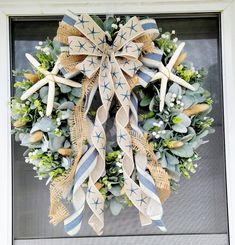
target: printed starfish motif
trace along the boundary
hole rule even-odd
[[[97,207],[101,204],[103,203],[101,202],[99,202],[99,198],[95,199],[97,200],[93,199],[93,203],[90,203],[94,205],[95,205],[95,209],[97,209]]]
[[[21,96],[21,100],[25,100],[41,88],[47,84],[49,84],[48,95],[46,113],[47,116],[50,116],[52,112],[53,108],[55,93],[55,83],[57,83],[64,84],[68,86],[78,88],[76,87],[81,87],[81,84],[78,83],[68,79],[63,78],[57,75],[59,71],[58,64],[59,66],[59,61],[58,59],[54,67],[51,72],[50,72],[45,69],[40,67],[40,63],[31,55],[27,53],[26,52],[26,57],[33,66],[46,77],[40,80],[31,87]]]
[[[141,194],[141,198],[136,200],[136,201],[140,202],[140,206],[142,206],[143,202],[145,205],[146,203],[145,199],[147,199],[147,197],[143,197]]]
[[[132,194],[133,194],[137,195],[136,190],[137,192],[138,188],[134,188],[131,184],[131,188],[130,189],[126,189],[130,192],[130,196],[132,196]]]
[[[152,79],[151,81],[154,81],[159,79],[161,80],[160,95],[160,111],[162,111],[164,107],[165,102],[165,98],[167,86],[167,84],[169,80],[189,89],[193,91],[195,91],[195,88],[187,82],[181,78],[176,75],[172,73],[172,69],[178,58],[185,44],[183,41],[178,47],[175,52],[166,66],[164,66],[162,62],[158,68],[159,71],[158,71]]]

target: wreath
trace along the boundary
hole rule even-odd
[[[203,139],[207,134],[213,132],[211,126],[213,119],[208,116],[213,102],[208,91],[201,87],[207,72],[203,69],[196,70],[192,64],[184,62],[187,53],[182,52],[185,43],[178,41],[174,31],[162,33],[153,19],[124,16],[120,17],[110,17],[103,21],[98,17],[85,14],[78,16],[68,11],[59,25],[54,41],[48,39],[37,46],[34,54],[25,54],[32,66],[32,70],[17,70],[12,73],[18,78],[23,77],[14,83],[15,93],[11,100],[13,132],[17,141],[28,149],[24,152],[25,162],[32,165],[39,180],[46,179],[50,186],[50,222],[54,224],[64,221],[64,229],[70,236],[79,233],[86,202],[93,213],[88,222],[98,235],[102,235],[104,224],[104,209],[109,207],[113,215],[118,215],[125,206],[134,206],[139,210],[141,225],[155,224],[161,231],[166,231],[162,218],[163,212],[162,204],[178,188],[181,175],[189,179],[198,166],[194,162],[199,159],[196,149],[202,144],[207,143]],[[67,202],[73,204],[74,212],[70,214],[66,206]]]

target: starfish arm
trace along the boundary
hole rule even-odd
[[[58,74],[59,70],[59,59],[58,59],[55,64],[51,72],[51,74],[55,75]]]
[[[54,101],[55,91],[55,84],[52,80],[51,82],[50,80],[49,85],[48,95],[47,102],[46,115],[49,116],[51,115],[53,108]]]
[[[165,76],[164,76],[161,81],[160,94],[160,111],[161,113],[164,107],[165,99],[165,98],[167,86],[168,78]]]
[[[160,72],[157,72],[154,76],[151,81],[153,81],[163,78],[164,75]]]
[[[21,100],[25,100],[34,93],[42,87],[47,83],[48,83],[48,82],[47,78],[44,78],[40,80],[31,87],[26,91],[24,93],[21,97]]]
[[[185,44],[183,41],[177,48],[176,50],[172,56],[169,62],[166,67],[170,70],[172,70],[172,69],[178,58],[185,45]]]
[[[190,84],[181,78],[172,73],[170,73],[170,80],[174,82],[179,84],[180,85],[193,91],[195,91],[195,88]]]
[[[56,76],[54,76],[54,80],[59,83],[67,85],[73,87],[81,87],[81,84],[77,82],[75,82],[71,80]]]
[[[40,64],[31,54],[27,53],[25,55],[29,62],[39,71],[46,76],[47,75],[50,73],[44,69],[40,67]]]

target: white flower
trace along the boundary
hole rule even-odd
[[[157,139],[161,136],[158,134],[154,137]]]
[[[119,27],[117,25],[113,23],[111,26],[112,28],[117,29]]]
[[[25,102],[27,103],[25,104],[30,105],[30,102],[28,101]]]
[[[188,162],[192,162],[192,159],[190,158],[189,157]]]
[[[41,50],[41,47],[39,46],[35,46],[35,49],[40,50]]]
[[[161,35],[162,38],[166,38],[166,35],[164,34]]]
[[[122,163],[118,161],[117,163],[116,161],[116,165],[121,168],[122,167]]]
[[[40,111],[39,110],[39,114],[42,118],[44,115],[44,113]]]
[[[198,166],[198,164],[194,164],[194,167],[197,168]]]
[[[152,132],[152,135],[155,136],[158,134],[156,132]]]
[[[119,24],[119,28],[122,28],[123,26],[123,24]]]
[[[123,170],[121,169],[120,168],[118,172],[120,173],[123,173]]]
[[[43,179],[40,175],[39,178],[39,180],[42,180]]]
[[[164,130],[162,130],[161,133],[164,134],[167,132]]]
[[[153,122],[152,125],[154,126],[158,126],[158,123],[157,122]]]
[[[40,40],[38,44],[40,45],[43,45],[43,42],[41,41]]]
[[[175,44],[178,40],[178,38],[174,38],[173,41]]]
[[[182,102],[178,100],[176,102],[178,105]]]
[[[37,170],[37,167],[33,167],[33,170]]]
[[[182,97],[180,94],[178,97],[179,100],[183,98]]]
[[[174,103],[170,103],[170,107],[174,107]]]
[[[180,104],[182,108],[184,105],[184,103],[182,102]]]
[[[120,18],[118,17],[116,19],[118,23],[120,20]]]
[[[199,74],[196,76],[199,78],[202,76]]]
[[[28,163],[29,163],[29,159],[27,158],[25,158],[25,162]]]
[[[174,92],[172,95],[173,98],[176,98],[177,96]]]
[[[122,155],[118,155],[118,158],[121,159],[122,157]]]
[[[159,125],[163,125],[165,123],[163,121],[159,121]]]
[[[175,34],[175,30],[172,30],[172,34]]]

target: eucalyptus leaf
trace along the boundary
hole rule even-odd
[[[114,186],[109,190],[113,195],[117,197],[118,196],[120,196],[121,187],[119,185],[115,185],[117,186]]]
[[[166,159],[168,164],[173,165],[177,165],[179,162],[178,158],[177,158],[169,153],[167,152],[165,153]]]
[[[81,95],[81,88],[72,88],[71,94],[76,97],[80,97]]]
[[[111,198],[110,205],[110,209],[112,213],[112,214],[116,216],[117,215],[121,212],[122,206],[120,203],[113,198],[112,200]]]
[[[40,98],[42,99],[46,96],[48,95],[48,86],[43,86],[39,91]]]
[[[144,124],[143,126],[144,130],[148,131],[154,127],[153,124],[155,121],[157,124],[157,120],[154,118],[149,118],[151,119],[147,119]]]
[[[194,104],[195,102],[195,100],[193,96],[189,95],[185,95],[182,97],[182,101],[184,104],[184,108],[188,108]]]
[[[49,133],[49,147],[52,152],[54,152],[58,150],[58,149],[63,147],[63,144],[65,140],[65,137],[63,136],[57,136],[52,133]]]
[[[174,124],[173,126],[172,124],[172,129],[177,132],[182,133],[187,133],[187,129],[185,125],[181,124]]]
[[[165,154],[164,152],[159,160],[159,162],[160,162],[162,167],[165,168],[167,167],[167,160]]]
[[[194,153],[193,149],[189,143],[185,143],[182,147],[174,149],[170,149],[171,152],[175,155],[180,157],[187,158],[192,157]]]
[[[169,92],[173,94],[176,94],[178,96],[182,94],[182,91],[181,86],[177,85],[179,84],[173,83],[173,85],[171,85],[168,91]]]
[[[47,117],[43,117],[37,121],[31,130],[30,133],[32,133],[39,130],[44,131],[42,132],[47,132],[52,131],[56,128],[56,124],[51,118]]]
[[[104,30],[110,32],[112,31],[112,25],[115,21],[116,20],[112,17],[110,17],[104,21]]]
[[[66,109],[72,110],[74,106],[74,103],[69,101],[67,101],[65,102],[58,107],[57,109],[60,110],[68,110]]]
[[[60,86],[60,89],[62,93],[69,93],[71,91],[71,87],[67,85],[63,84],[58,85]]]

